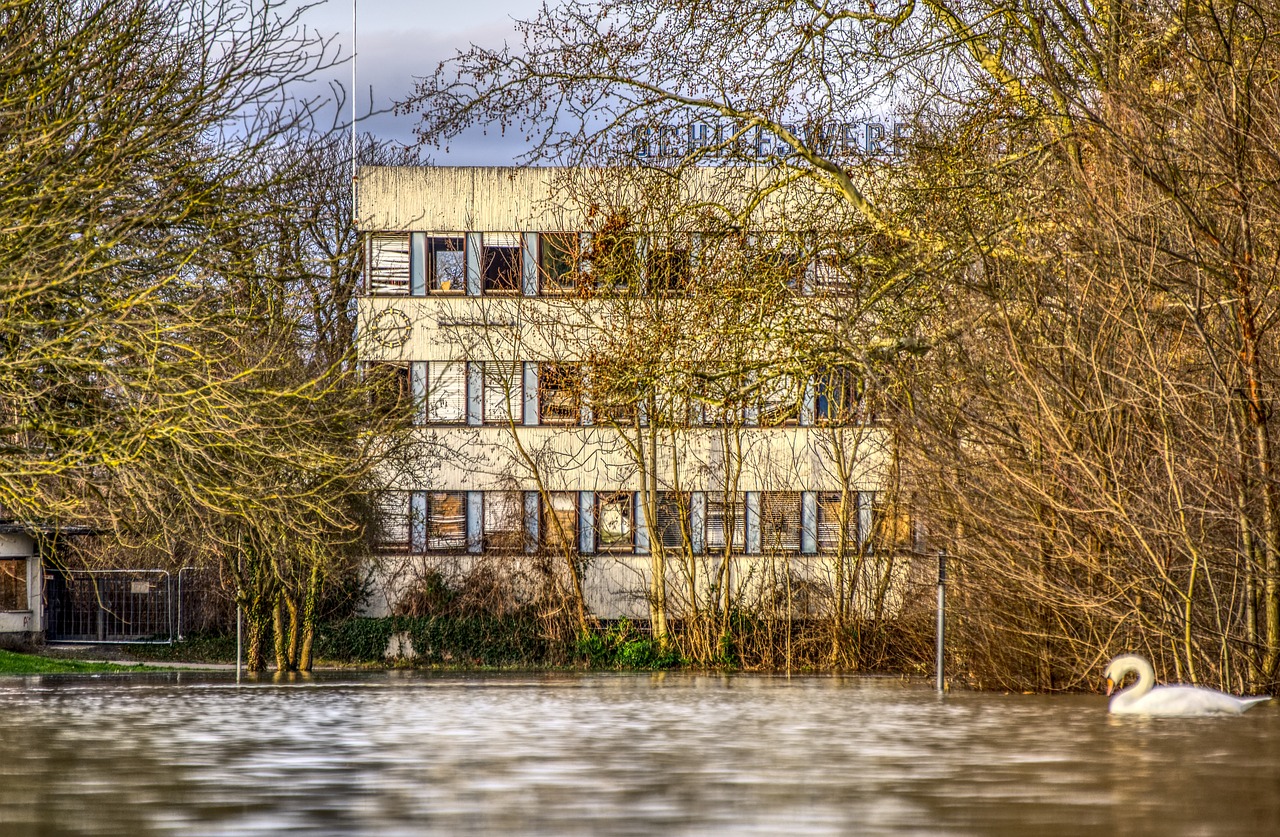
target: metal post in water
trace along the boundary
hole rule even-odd
[[[945,617],[946,550],[940,549],[938,555],[937,595],[936,614],[935,660],[936,682],[936,688],[939,693],[943,693],[945,688],[944,675]]]

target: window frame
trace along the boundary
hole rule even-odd
[[[539,542],[542,549],[551,550],[562,548],[569,554],[576,554],[579,550],[581,519],[578,491],[551,491],[540,495],[538,504],[539,512]],[[555,540],[558,536],[554,526],[550,525],[551,518],[562,514],[555,507],[556,501],[562,499],[567,500],[568,509],[562,510],[570,516],[561,520],[570,523],[565,534],[565,541],[562,545]]]
[[[761,550],[764,554],[773,553],[791,554],[800,552],[803,541],[803,505],[801,491],[767,491],[760,494],[759,526]],[[786,530],[772,528],[773,521],[777,519],[787,520],[794,519],[794,527]],[[771,537],[775,531],[784,531],[785,539]],[[778,512],[787,512],[783,518]]]
[[[635,496],[633,492],[618,491],[594,492],[594,520],[595,552],[602,554],[630,554],[635,552],[636,534]],[[621,518],[626,521],[627,531],[623,537],[612,541],[606,540],[604,523],[606,506],[611,508],[616,507],[622,511]]]
[[[28,575],[30,558],[24,556],[2,556],[0,560],[0,612],[21,612],[31,610],[29,579]],[[14,606],[9,608],[10,598]]]
[[[481,295],[506,296],[522,294],[523,282],[524,243],[523,236],[516,234],[516,244],[489,244],[489,234],[481,234],[480,278]],[[511,258],[511,265],[513,272],[510,277],[510,284],[496,284],[503,274],[497,273],[491,277],[491,266],[495,263],[497,251],[513,251]]]
[[[427,235],[426,240],[426,253],[427,263],[424,267],[428,295],[451,296],[461,296],[466,294],[467,252],[467,237],[463,235]],[[437,254],[442,252],[459,253],[461,260],[461,273],[457,278],[458,286],[446,289],[439,287],[441,281]],[[438,246],[442,242],[461,243],[460,249],[444,249]]]

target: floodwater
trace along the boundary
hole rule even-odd
[[[378,673],[279,683],[185,674],[134,676],[51,676],[0,680],[0,834],[620,834],[1051,835],[1055,834],[1280,835],[1280,703],[1267,704],[1240,718],[1147,720],[1110,718],[1102,696],[1057,697],[975,694],[935,695],[927,686],[880,678],[671,675],[451,675]]]

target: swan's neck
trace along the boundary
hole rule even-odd
[[[1129,705],[1138,700],[1152,690],[1155,684],[1154,669],[1144,658],[1132,656],[1118,660],[1119,668],[1115,673],[1118,680],[1122,680],[1124,675],[1132,672],[1137,675],[1136,683],[1114,694],[1111,702],[1112,706],[1121,707]]]

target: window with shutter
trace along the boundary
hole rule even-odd
[[[465,549],[467,545],[466,520],[466,492],[428,492],[427,497],[426,547],[427,551],[453,551]]]
[[[410,288],[410,237],[408,233],[376,233],[370,236],[367,257],[367,288],[370,295],[408,295]]]
[[[761,498],[761,544],[764,551],[786,552],[799,551],[801,542],[801,494],[797,492],[763,492]]]
[[[399,491],[382,491],[375,496],[376,522],[374,533],[374,549],[378,552],[401,552],[409,550],[410,542],[410,515],[409,492]]]
[[[841,504],[842,493],[838,492],[825,492],[819,494],[817,500],[817,548],[822,551],[836,551],[839,547],[842,515]],[[851,493],[846,496],[844,512],[845,551],[852,551],[857,549],[858,514],[856,493]]]
[[[543,544],[557,553],[576,552],[578,541],[578,494],[574,492],[549,492],[544,503],[542,524],[539,531],[543,533]]]
[[[786,374],[780,374],[763,382],[760,388],[760,405],[759,422],[761,426],[791,426],[798,423],[804,396],[804,387],[797,377]]]
[[[504,551],[522,551],[524,546],[524,492],[514,491],[494,491],[484,493],[483,533],[485,548],[489,550]]]
[[[665,549],[683,549],[685,542],[685,533],[689,524],[690,497],[687,493],[673,492],[662,492],[658,495],[656,507],[656,534]]]
[[[483,361],[483,417],[485,422],[494,423],[521,422],[523,418],[523,385],[522,368],[519,363],[500,361]]]
[[[428,421],[434,423],[461,423],[466,421],[466,364],[462,362],[433,361],[429,363],[427,400],[428,406]]]
[[[705,528],[705,542],[709,552],[723,552],[726,546],[730,546],[733,552],[743,552],[745,548],[745,506],[743,494],[739,492],[727,497],[720,493],[707,493]]]

